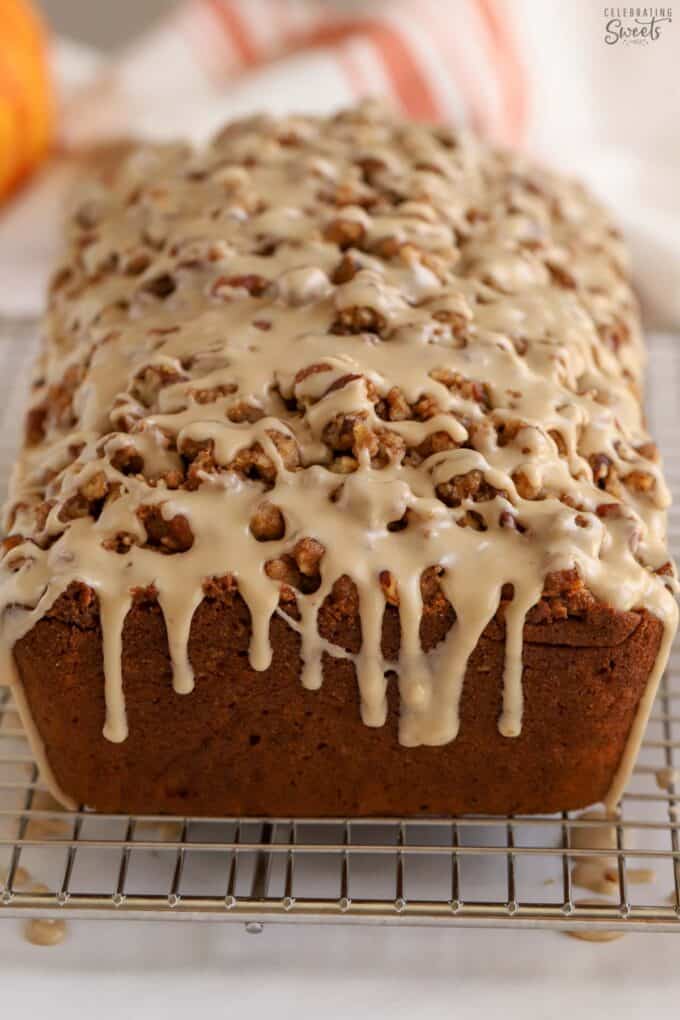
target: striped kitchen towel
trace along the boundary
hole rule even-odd
[[[300,109],[325,113],[364,95],[379,95],[414,118],[469,125],[488,137],[513,144],[521,142],[527,119],[525,76],[511,27],[511,11],[503,0],[188,0],[120,56],[91,88],[85,89],[67,106],[63,124],[67,142],[91,141],[93,137],[128,131],[158,137],[180,134],[204,137],[227,117],[252,112],[256,107],[280,114]]]

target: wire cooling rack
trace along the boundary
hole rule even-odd
[[[7,688],[0,687],[0,917],[124,918],[240,921],[251,932],[260,932],[263,923],[304,921],[559,928],[569,930],[680,930],[680,788],[676,789],[673,768],[680,763],[680,648],[675,647],[637,766],[613,824],[572,814],[524,817],[470,817],[422,822],[389,819],[333,820],[192,819],[144,816],[126,817],[60,810],[41,783]],[[651,428],[664,450],[668,483],[680,495],[680,441],[677,437],[680,357],[673,337],[656,337],[653,342],[649,377]],[[597,897],[576,885],[575,865],[585,862],[607,865],[607,893]],[[680,548],[680,505],[670,515],[671,543]],[[603,848],[600,838],[605,824],[615,843]]]

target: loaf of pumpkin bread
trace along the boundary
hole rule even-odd
[[[665,543],[666,488],[640,406],[644,351],[625,249],[602,208],[576,184],[462,132],[404,122],[371,104],[330,117],[253,118],[230,124],[202,151],[171,145],[134,151],[111,187],[94,186],[81,196],[68,223],[65,254],[53,277],[22,451],[8,498],[0,573],[0,669],[10,682],[45,778],[61,801],[113,812],[272,817],[405,816],[554,811],[617,801],[630,773],[676,626],[675,575]]]

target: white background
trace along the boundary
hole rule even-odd
[[[172,1020],[223,1017],[295,1017],[301,1020],[329,1020],[374,1017],[389,1018],[474,1017],[480,1020],[574,1017],[580,1020],[677,1017],[680,998],[680,938],[672,935],[627,935],[617,942],[592,944],[553,932],[515,933],[477,929],[453,930],[269,925],[259,936],[247,935],[241,925],[129,922],[70,922],[68,940],[59,947],[38,948],[23,941],[20,922],[0,922],[0,1007],[3,1016],[66,1018]]]

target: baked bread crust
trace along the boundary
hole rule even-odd
[[[405,748],[398,743],[398,698],[395,683],[390,684],[388,720],[382,729],[367,728],[361,721],[353,664],[326,656],[322,688],[309,692],[300,685],[300,637],[279,618],[272,620],[273,667],[261,673],[248,667],[249,613],[237,591],[221,588],[204,600],[194,616],[189,650],[197,681],[189,704],[172,690],[172,672],[162,615],[155,600],[141,597],[125,622],[124,651],[129,737],[117,745],[101,736],[105,714],[101,635],[95,598],[87,589],[73,590],[15,648],[23,685],[59,787],[77,801],[104,811],[252,817],[437,816],[467,813],[531,813],[575,809],[603,799],[610,787],[661,642],[663,625],[651,615],[599,609],[582,619],[551,620],[545,606],[543,622],[526,625],[524,652],[525,715],[521,735],[511,741],[499,735],[497,722],[502,703],[504,648],[501,622],[489,624],[468,665],[461,706],[461,728],[456,740],[442,747]],[[351,646],[360,642],[357,608],[341,593],[329,608],[326,625]],[[423,642],[429,648],[442,638],[448,623],[438,605],[432,605],[424,615]],[[387,610],[382,639],[389,660],[396,659],[399,626],[396,610]],[[45,661],[58,661],[58,669],[45,670]]]
[[[580,186],[462,133],[403,122],[369,105],[328,118],[254,118],[229,125],[206,150],[162,146],[133,154],[112,186],[82,197],[68,224],[66,256],[54,277],[22,455],[13,479],[0,566],[0,669],[8,675],[45,774],[62,798],[109,809],[221,814],[389,814],[558,809],[618,797],[630,772],[677,622],[676,581],[665,543],[666,485],[639,406],[644,350],[624,245],[605,213]]]

